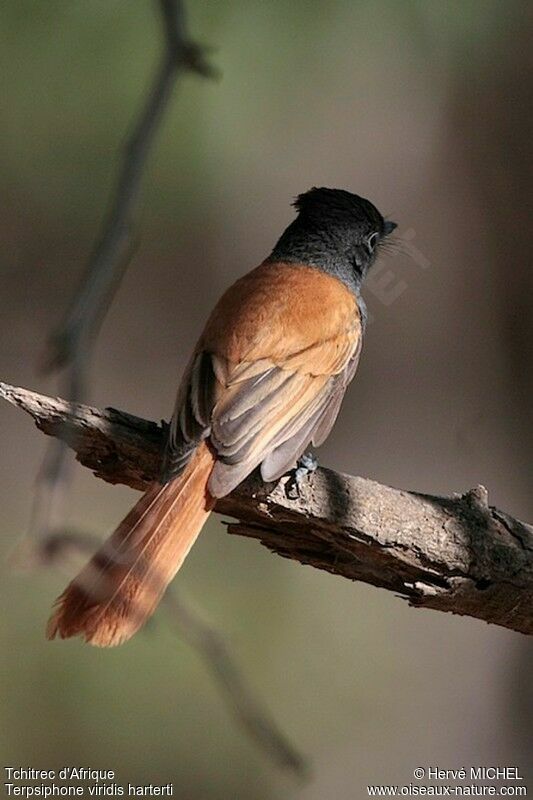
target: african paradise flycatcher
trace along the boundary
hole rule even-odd
[[[372,202],[344,190],[313,188],[295,200],[296,216],[265,261],[230,287],[215,307],[198,342],[182,378],[170,427],[160,482],[154,483],[58,599],[47,628],[48,638],[80,636],[95,646],[113,646],[128,640],[154,611],[166,588],[182,564],[218,498],[228,494],[259,465],[264,482],[275,481],[293,467],[311,441],[317,447],[327,438],[336,418],[347,386],[353,377],[359,362],[367,311],[360,293],[361,285],[384,239],[397,225],[384,219]]]

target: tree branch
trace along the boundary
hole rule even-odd
[[[471,616],[527,634],[533,634],[533,528],[488,505],[486,490],[481,486],[460,496],[438,497],[394,489],[363,478],[343,475],[322,468],[312,475],[297,500],[288,498],[284,479],[276,486],[263,484],[255,472],[229,496],[217,501],[216,510],[239,521],[227,524],[230,533],[252,537],[280,555],[353,580],[359,580],[390,590],[407,599],[411,605]],[[31,414],[42,432],[62,439],[76,451],[78,461],[109,483],[123,483],[142,491],[158,476],[166,423],[159,425],[111,408],[102,411],[0,383],[0,396]]]

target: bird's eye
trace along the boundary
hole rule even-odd
[[[368,250],[369,254],[372,254],[378,241],[379,235],[377,232],[373,232],[368,238],[365,243],[366,246]]]

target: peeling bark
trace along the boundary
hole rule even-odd
[[[392,591],[408,600],[411,605],[470,616],[524,633],[533,634],[533,527],[489,505],[486,490],[480,486],[459,496],[441,497],[395,489],[363,478],[348,476],[320,467],[306,482],[298,499],[288,497],[285,478],[276,485],[265,485],[255,472],[232,493],[217,502],[215,510],[238,520],[227,525],[230,533],[256,538],[274,553],[353,580],[360,580]],[[109,408],[102,411],[0,383],[0,396],[29,413],[43,433],[63,439],[76,453],[77,460],[101,479],[142,490],[157,478],[167,423],[158,424]]]

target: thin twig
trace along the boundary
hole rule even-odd
[[[215,77],[216,71],[206,62],[202,48],[189,40],[185,27],[183,3],[173,0],[159,0],[164,24],[164,42],[162,59],[138,120],[124,148],[122,163],[109,213],[103,224],[102,232],[89,259],[81,285],[61,326],[53,335],[46,365],[49,370],[57,370],[70,365],[77,360],[88,360],[89,349],[129,262],[127,255],[131,245],[135,214],[139,198],[141,182],[149,154],[179,74],[183,71],[192,71],[204,77]],[[84,387],[79,378],[73,382],[71,395],[77,396]]]
[[[185,602],[175,591],[167,590],[164,601],[171,614],[171,619],[177,626],[178,631],[203,658],[224,694],[236,717],[250,737],[282,767],[290,770],[302,778],[308,774],[308,764],[283,735],[275,722],[261,706],[243,674],[230,654],[226,643],[218,631],[206,622],[192,608],[190,602]]]

